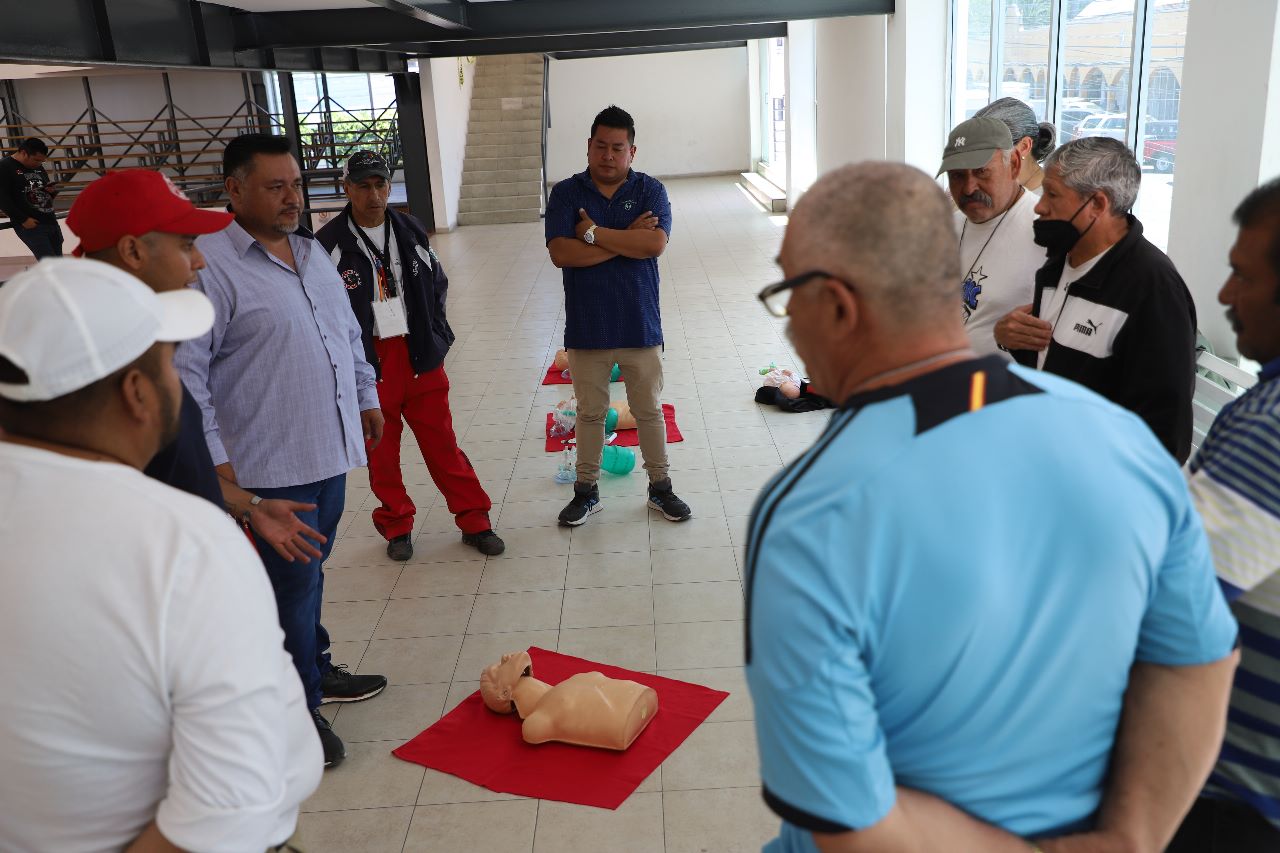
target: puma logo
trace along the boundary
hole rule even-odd
[[[1088,336],[1092,336],[1100,327],[1102,323],[1095,323],[1091,320],[1087,320],[1085,321],[1088,325],[1081,323],[1075,323],[1074,330],[1079,333]]]

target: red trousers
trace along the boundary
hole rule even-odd
[[[462,533],[476,533],[492,528],[488,514],[493,504],[479,482],[470,460],[459,447],[453,428],[448,399],[449,381],[443,367],[415,376],[410,362],[405,338],[375,339],[375,347],[380,361],[381,377],[377,387],[385,424],[382,440],[369,455],[370,488],[382,504],[372,512],[375,527],[387,540],[413,532],[416,507],[405,489],[400,464],[402,417],[413,432],[433,481],[442,494]]]

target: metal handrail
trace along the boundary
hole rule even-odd
[[[541,132],[541,180],[542,212],[544,217],[549,199],[547,172],[547,148],[548,132],[551,126],[551,116],[549,102],[549,73],[550,55],[543,53],[543,81],[542,104],[543,118]]]

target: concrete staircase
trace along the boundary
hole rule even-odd
[[[459,210],[459,225],[489,224],[537,221],[540,217],[542,201],[542,126],[543,58],[538,53],[499,56],[482,56],[477,61],[465,152]]]

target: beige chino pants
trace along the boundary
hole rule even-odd
[[[577,405],[576,433],[577,445],[577,481],[594,484],[599,478],[601,458],[604,441],[604,424],[610,401],[609,377],[614,363],[619,364],[625,383],[626,397],[636,420],[641,452],[650,484],[668,477],[669,466],[666,449],[666,429],[659,398],[663,388],[663,371],[660,347],[612,349],[568,349],[567,354]]]

